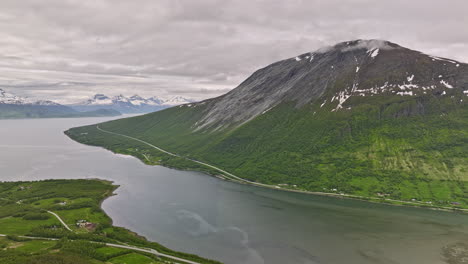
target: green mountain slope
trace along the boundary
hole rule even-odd
[[[248,180],[276,185],[281,188],[337,193],[411,201],[416,200],[428,205],[468,207],[467,185],[468,173],[468,67],[455,61],[433,57],[386,42],[357,41],[345,43],[276,63],[256,72],[237,88],[225,95],[198,103],[185,105],[142,116],[103,123],[98,126],[102,129],[138,138],[174,153],[211,164]],[[117,152],[135,155],[150,164],[160,164],[173,167],[206,171],[213,174],[220,173],[185,159],[164,154],[138,141],[99,131],[95,125],[72,129],[66,132],[72,138],[85,144],[101,146]]]

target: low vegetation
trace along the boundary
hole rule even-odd
[[[97,180],[47,180],[34,182],[6,182],[0,183],[0,235],[0,253],[0,264],[73,264],[124,263],[128,264],[139,263],[174,263],[170,260],[158,257],[152,254],[143,253],[128,249],[115,248],[107,246],[103,243],[123,244],[122,243],[143,248],[151,248],[160,252],[201,263],[220,263],[215,261],[207,260],[194,255],[173,251],[157,243],[148,241],[144,238],[123,228],[114,227],[110,218],[104,213],[100,207],[101,202],[112,194],[116,187],[109,182]],[[68,230],[61,224],[57,218],[47,211],[55,212],[73,231]]]

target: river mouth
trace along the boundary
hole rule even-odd
[[[21,180],[99,178],[113,181],[122,187],[116,190],[117,195],[109,198],[103,203],[103,208],[114,220],[115,225],[125,227],[176,250],[188,252],[229,263],[385,263],[462,263],[466,258],[464,249],[468,238],[468,215],[416,208],[397,207],[352,200],[283,192],[223,181],[200,173],[174,170],[158,166],[148,166],[136,159],[128,156],[116,155],[104,149],[82,145],[67,138],[62,132],[72,127],[96,123],[109,119],[105,118],[71,119],[0,120],[0,180]]]

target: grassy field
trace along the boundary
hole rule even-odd
[[[172,263],[172,261],[160,258],[151,254],[137,252],[132,250],[109,247],[101,243],[125,244],[147,248],[152,248],[167,254],[202,263],[220,263],[204,259],[197,256],[170,250],[157,243],[149,241],[123,228],[114,227],[110,218],[104,213],[100,207],[101,202],[112,194],[117,187],[106,181],[94,180],[46,180],[34,182],[6,182],[0,183],[0,234],[5,236],[0,238],[0,260],[1,264],[86,264],[155,263]],[[47,212],[52,211],[61,217],[73,231],[67,231],[55,216]],[[26,237],[52,238],[57,240],[33,240]],[[79,227],[77,223],[81,220],[88,222],[88,226]]]

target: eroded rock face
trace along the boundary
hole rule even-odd
[[[446,263],[451,264],[461,264],[468,263],[468,243],[466,242],[457,242],[459,243],[452,244],[447,246],[442,249],[442,255]]]
[[[293,102],[298,108],[310,104],[317,104],[328,111],[344,111],[352,108],[356,97],[395,96],[408,96],[419,97],[427,95],[456,97],[461,103],[464,97],[468,101],[468,65],[453,60],[431,56],[412,50],[408,49],[387,41],[373,40],[356,40],[340,43],[331,47],[327,47],[292,58],[277,62],[257,71],[235,89],[225,95],[199,103],[207,106],[203,116],[196,125],[195,130],[207,128],[216,129],[222,129],[229,126],[242,124],[284,102]],[[414,113],[420,114],[425,112],[424,99],[420,104],[395,115],[410,115]]]

